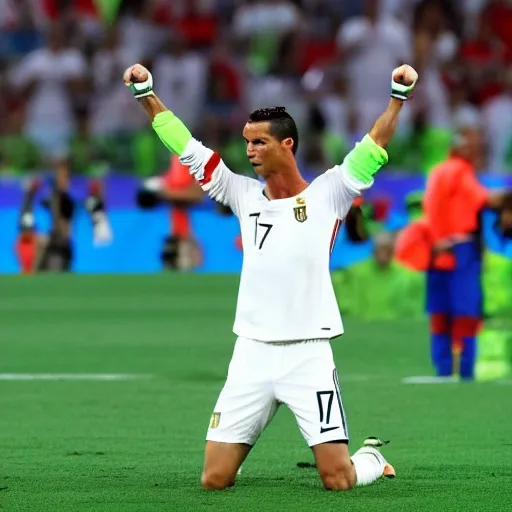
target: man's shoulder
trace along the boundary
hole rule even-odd
[[[247,185],[247,189],[248,193],[256,195],[261,194],[259,195],[263,195],[263,191],[265,186],[264,183],[253,177],[242,174],[237,175],[243,177]]]
[[[449,176],[456,175],[461,172],[472,172],[473,168],[471,164],[467,161],[461,158],[457,157],[450,157],[443,161],[433,168],[430,174],[429,178],[433,178],[440,175]]]
[[[456,164],[454,163],[452,159],[447,159],[434,167],[429,174],[427,180],[427,188],[432,189],[433,187],[437,190],[439,190],[439,187],[446,187],[453,181],[460,169],[458,169]]]
[[[263,193],[265,185],[260,181],[252,177],[242,174],[232,173],[242,180],[243,184],[239,185],[243,195],[245,199],[251,201],[259,199],[265,199],[264,193]]]
[[[315,177],[311,182],[311,186],[324,183],[328,181],[329,177],[330,176],[334,173],[338,173],[341,171],[342,173],[344,169],[343,164],[338,164],[340,165],[335,165],[329,168],[322,173]]]
[[[334,181],[347,184],[348,186],[359,185],[350,174],[345,163],[343,162],[329,168],[323,173],[315,177],[311,182],[310,187],[311,191],[330,189],[332,189],[333,180]]]

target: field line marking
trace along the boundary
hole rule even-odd
[[[456,377],[448,377],[426,376],[411,376],[400,379],[403,384],[451,384],[458,383],[459,379]]]
[[[0,380],[7,381],[122,381],[146,379],[151,378],[152,375],[139,374],[95,373],[0,373]]]

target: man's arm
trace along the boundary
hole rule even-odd
[[[180,157],[180,162],[188,167],[191,174],[206,192],[214,199],[230,207],[239,216],[244,204],[242,198],[252,186],[259,185],[257,181],[243,176],[236,175],[229,170],[217,153],[206,147],[200,142],[194,138],[183,122],[168,109],[153,92],[153,79],[148,70],[139,64],[127,68],[123,76],[124,81],[146,112],[158,137],[169,150]]]
[[[161,101],[156,95],[157,94],[153,94],[137,99],[142,106],[146,112],[150,120],[153,122],[157,114],[168,111],[169,110]]]
[[[393,70],[391,84],[391,98],[387,108],[379,117],[368,134],[358,143],[346,157],[342,165],[333,168],[325,173],[325,179],[330,181],[329,188],[333,207],[339,218],[344,218],[350,207],[354,198],[373,184],[373,179],[378,170],[388,162],[388,155],[385,148],[391,140],[396,129],[399,114],[403,105],[413,90],[418,78],[417,72],[407,64]]]
[[[150,120],[155,131],[166,147],[172,152],[181,156],[189,142],[192,140],[192,135],[188,129],[160,100],[153,91],[153,79],[151,73],[143,66],[139,64],[135,64],[127,69],[123,76],[124,83],[128,86],[135,97],[144,109]]]
[[[487,201],[485,207],[494,210],[501,210],[505,208],[512,208],[512,192],[507,189],[503,190],[492,190],[488,191]]]
[[[388,105],[386,109],[379,117],[370,131],[369,135],[376,144],[382,148],[386,148],[390,142],[396,129],[400,112],[405,102],[391,97]]]
[[[392,138],[397,126],[400,112],[405,102],[414,88],[418,79],[418,74],[411,66],[403,65],[393,71],[391,83],[391,97],[387,108],[377,119],[369,133],[362,141],[346,158],[348,173],[357,180],[365,184],[372,184],[374,176],[381,167],[387,163],[388,156],[385,150]]]

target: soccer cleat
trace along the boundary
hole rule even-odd
[[[375,448],[379,448],[386,445],[390,443],[390,441],[383,441],[376,437],[369,437],[364,440],[363,445],[364,446],[370,446]]]
[[[367,437],[363,443],[363,446],[378,449],[388,444],[391,441],[384,441],[376,437]],[[383,476],[387,478],[395,478],[396,474],[394,467],[390,464],[385,459],[385,465],[383,471]]]

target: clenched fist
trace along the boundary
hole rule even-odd
[[[126,69],[123,75],[123,79],[125,83],[130,89],[134,96],[139,99],[148,96],[153,95],[153,81],[151,73],[143,66],[139,64],[136,64]]]
[[[408,65],[404,64],[394,70],[392,75],[393,81],[403,85],[410,86],[416,83],[418,79],[418,74],[415,69]]]
[[[139,83],[144,82],[148,79],[149,75],[149,71],[143,66],[139,64],[135,64],[126,69],[123,76],[123,79],[126,85],[129,86],[134,83]]]
[[[410,66],[405,64],[395,69],[392,74],[391,87],[391,97],[401,101],[406,101],[413,90],[419,77],[415,69]]]

